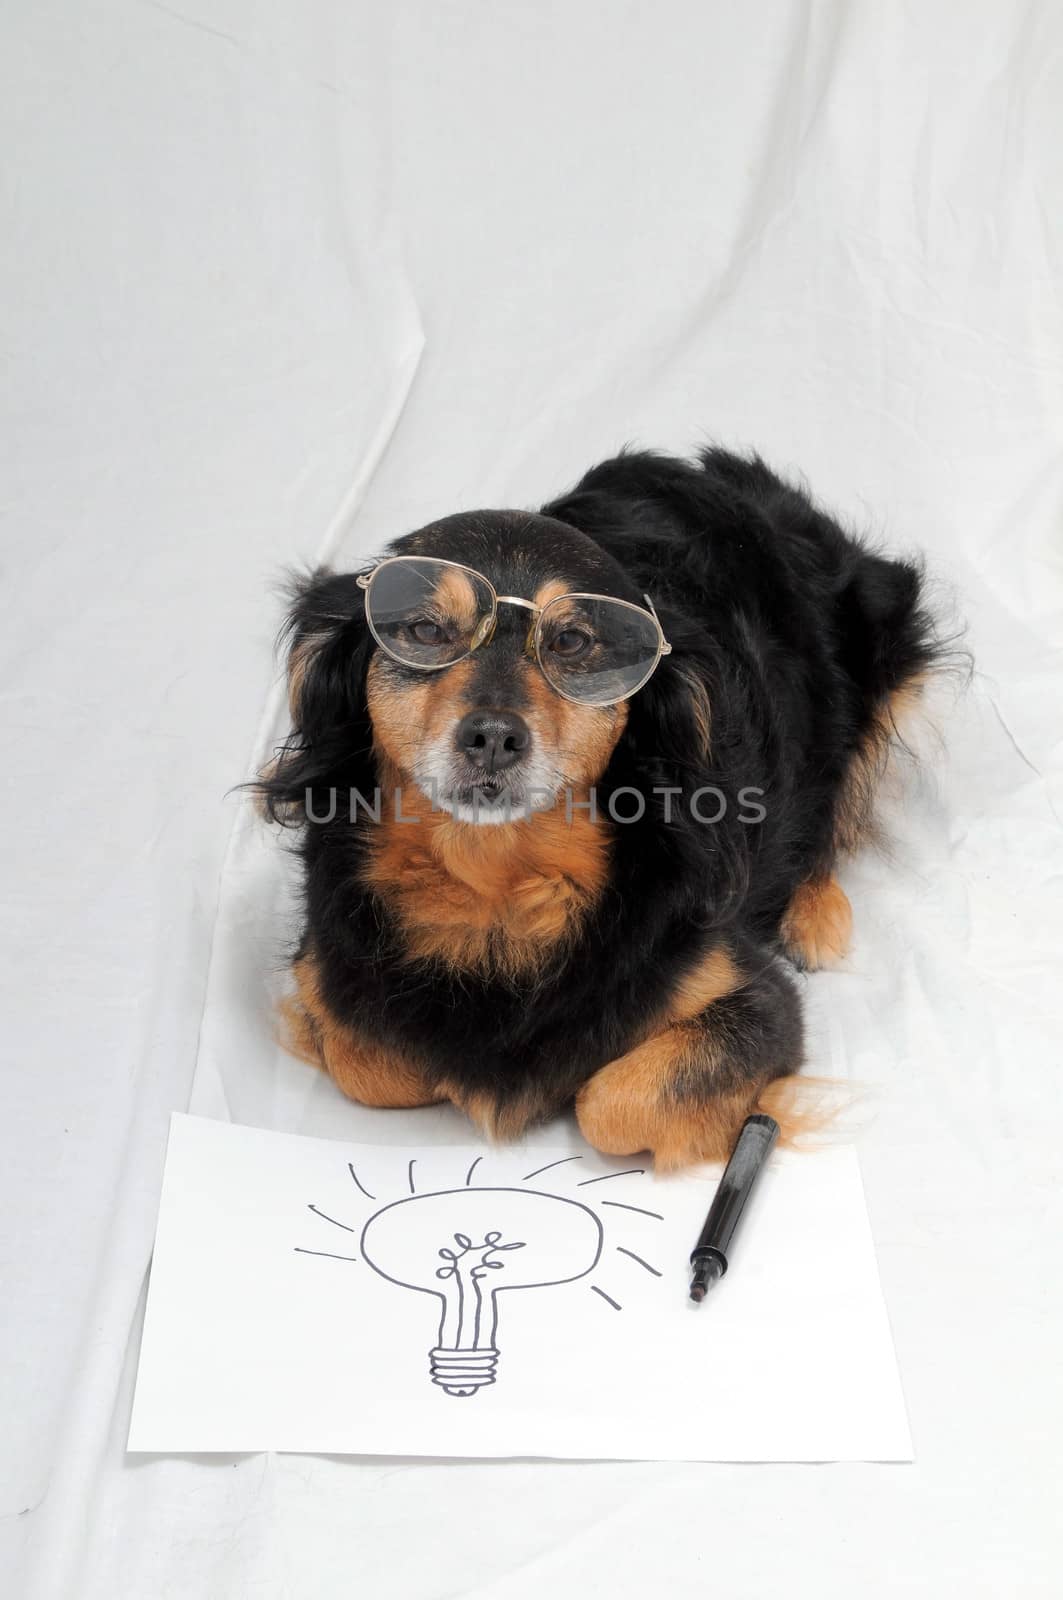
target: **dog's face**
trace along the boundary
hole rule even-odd
[[[405,665],[378,646],[368,666],[367,695],[375,745],[400,780],[412,781],[436,805],[463,821],[476,824],[506,822],[554,806],[567,791],[583,792],[602,775],[628,718],[626,701],[604,706],[577,703],[552,689],[539,666],[532,641],[536,613],[518,604],[500,603],[493,635],[464,659],[431,672]],[[550,518],[512,511],[451,516],[397,542],[391,553],[457,563],[487,577],[499,596],[516,596],[539,608],[563,594],[599,594],[640,604],[642,598],[619,566],[588,537]],[[429,644],[438,633],[438,613],[474,620],[479,602],[475,583],[454,567],[441,572],[442,593],[433,596],[424,618],[414,621],[415,636]],[[555,617],[550,646],[561,652],[588,647],[562,614]]]

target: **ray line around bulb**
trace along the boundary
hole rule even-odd
[[[351,1177],[357,1187],[365,1197],[375,1201],[377,1197],[368,1191],[359,1179],[352,1163],[348,1162],[348,1169]]]
[[[632,1251],[623,1246],[616,1246],[617,1251],[629,1257],[655,1276],[659,1278],[663,1276],[662,1272],[654,1267],[649,1263]]]
[[[356,1229],[345,1224],[330,1216],[319,1209],[316,1205],[309,1203],[308,1208],[316,1215],[338,1227],[354,1234]]]
[[[600,1203],[604,1206],[608,1206],[631,1211],[660,1220],[664,1220],[663,1215],[646,1209],[619,1202],[605,1200]]]
[[[301,1253],[348,1261],[357,1263],[360,1258],[341,1255],[336,1253],[312,1250],[302,1247],[292,1247],[296,1253]]]
[[[542,1173],[562,1164],[583,1159],[582,1154],[577,1154],[556,1160],[526,1175],[521,1181],[526,1182]]]
[[[646,1169],[627,1169],[624,1171],[607,1174],[596,1177],[592,1179],[580,1181],[576,1186],[580,1187],[611,1180],[611,1179],[629,1175],[644,1175]]]
[[[413,1170],[416,1163],[416,1158],[411,1158],[408,1165],[408,1185],[411,1196],[416,1193],[413,1177]]]
[[[591,1284],[590,1289],[606,1301],[617,1311],[624,1308],[603,1290],[596,1285]]]
[[[469,1167],[465,1180],[465,1186],[470,1187],[473,1173],[478,1164],[482,1161],[483,1156],[481,1155],[476,1157]]]

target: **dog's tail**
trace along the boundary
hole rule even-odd
[[[855,1099],[855,1091],[846,1081],[799,1073],[775,1078],[760,1089],[755,1108],[759,1112],[772,1116],[780,1127],[779,1143],[782,1147],[808,1151],[823,1147],[841,1135],[835,1126],[850,1109]]]
[[[950,651],[942,639],[934,613],[927,601],[925,571],[913,560],[891,559],[857,546],[851,563],[842,571],[836,599],[836,614],[843,665],[865,695],[869,709],[878,707],[900,693],[912,694]]]

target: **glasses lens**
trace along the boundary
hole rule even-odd
[[[415,668],[432,669],[452,664],[468,655],[480,623],[492,613],[493,597],[487,582],[468,569],[437,560],[419,557],[394,559],[383,564],[375,571],[366,593],[366,611],[373,633],[383,648],[398,661]]]
[[[563,596],[546,607],[539,622],[539,657],[543,673],[553,688],[569,698],[588,704],[608,705],[629,697],[646,683],[659,660],[661,636],[654,618],[639,608],[602,597]]]

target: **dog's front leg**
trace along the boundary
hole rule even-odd
[[[302,957],[293,968],[297,991],[280,1004],[285,1046],[292,1054],[324,1069],[347,1097],[371,1107],[410,1108],[439,1102],[447,1097],[443,1091],[429,1084],[417,1066],[387,1046],[360,1036],[337,1020],[321,998],[315,963],[311,957]]]
[[[798,1070],[801,1063],[802,1033],[799,1003],[793,983],[769,958],[753,975],[740,976],[733,990],[711,1001],[693,1018],[671,1024],[597,1071],[576,1097],[576,1115],[587,1142],[604,1153],[622,1155],[651,1150],[658,1170],[674,1169],[702,1161],[726,1159],[744,1118],[753,1111],[769,1082]]]
[[[436,1103],[447,1097],[442,1092],[427,1084],[420,1072],[406,1060],[385,1047],[354,1039],[351,1035],[334,1032],[323,1043],[322,1064],[344,1094],[364,1105],[391,1108],[411,1108]]]

